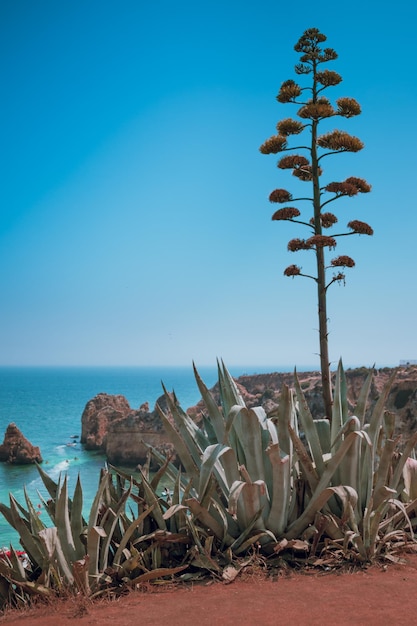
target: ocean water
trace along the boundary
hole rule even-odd
[[[181,405],[185,409],[198,403],[200,396],[191,367],[120,367],[116,368],[34,367],[0,367],[0,441],[2,442],[7,425],[14,422],[32,444],[40,447],[43,460],[42,468],[57,481],[60,475],[67,475],[70,496],[72,494],[79,474],[84,496],[84,509],[86,517],[97,489],[100,470],[105,465],[105,457],[100,453],[84,450],[79,441],[81,430],[81,416],[87,402],[100,392],[125,395],[132,408],[137,408],[148,400],[151,410],[163,392],[161,380],[169,391],[174,390]],[[26,492],[47,524],[48,516],[42,509],[40,496],[47,498],[47,494],[35,466],[15,466],[0,462],[0,502],[9,505],[9,492],[24,506]],[[18,545],[18,537],[0,512],[0,546]],[[229,371],[233,376],[274,371],[288,371],[288,368],[230,367]],[[201,367],[199,372],[206,385],[210,388],[217,382],[217,367]]]

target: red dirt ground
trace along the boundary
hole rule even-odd
[[[24,611],[11,611],[0,617],[0,626],[95,626],[132,626],[141,623],[147,626],[208,626],[218,622],[225,626],[235,625],[244,626],[273,626],[290,624],[316,626],[326,624],[333,626],[355,625],[378,626],[391,626],[397,624],[414,623],[417,615],[417,555],[404,555],[405,564],[374,565],[365,570],[361,570],[350,573],[292,573],[287,576],[279,576],[276,580],[266,579],[261,575],[246,573],[230,584],[212,583],[183,587],[148,588],[144,591],[133,591],[112,601],[94,601],[71,599],[47,606],[43,605]]]

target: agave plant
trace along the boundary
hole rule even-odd
[[[177,515],[179,504],[184,515],[184,507],[197,529],[211,532],[218,543],[220,551],[228,550],[237,555],[244,554],[252,545],[260,545],[265,552],[277,551],[283,542],[308,539],[300,546],[314,552],[321,538],[326,537],[363,560],[370,560],[387,545],[387,534],[391,540],[406,531],[414,537],[410,517],[417,508],[417,500],[413,499],[416,479],[412,473],[409,459],[417,442],[417,433],[409,439],[402,452],[393,438],[393,416],[383,410],[394,376],[394,372],[374,408],[369,422],[365,423],[366,407],[373,371],[368,374],[352,416],[348,411],[346,378],[341,361],[336,376],[332,420],[313,420],[295,371],[295,393],[283,386],[280,405],[273,416],[268,416],[262,407],[247,408],[233,380],[223,363],[219,364],[220,407],[216,402],[195,369],[196,380],[206,407],[201,428],[196,424],[173,397],[166,393],[168,412],[158,411],[185,470],[187,493],[168,514]],[[404,490],[403,473],[406,469],[408,480],[408,491]],[[400,498],[408,495],[406,506]]]
[[[40,518],[25,490],[26,508],[17,502],[10,493],[10,507],[0,503],[0,511],[12,527],[18,532],[25,557],[24,564],[13,548],[0,561],[0,603],[23,601],[30,595],[49,597],[69,590],[91,596],[107,591],[137,584],[143,581],[174,575],[186,568],[184,564],[172,566],[173,559],[169,558],[169,566],[162,563],[161,552],[164,544],[162,536],[166,527],[165,522],[155,509],[157,502],[155,494],[144,476],[141,483],[107,469],[102,470],[98,489],[87,520],[82,516],[83,500],[81,482],[77,480],[73,498],[69,498],[66,477],[56,483],[38,465],[38,470],[50,497],[46,502],[40,495],[50,519],[49,527]],[[175,538],[171,535],[167,541],[175,545]]]
[[[256,542],[267,543],[275,540],[274,533],[279,533],[285,528],[295,496],[289,491],[291,467],[290,454],[281,453],[278,441],[278,429],[262,408],[248,409],[245,404],[232,378],[224,366],[219,366],[219,383],[221,391],[221,408],[217,405],[195,369],[196,380],[206,405],[208,414],[204,419],[203,427],[199,427],[181,407],[175,398],[166,393],[169,415],[158,409],[165,428],[183,465],[187,489],[186,493],[168,514],[176,515],[179,504],[187,510],[194,522],[200,529],[209,529],[219,543],[220,550],[229,549],[235,554],[241,554]],[[288,401],[278,420],[282,427],[286,421],[293,422],[294,414],[289,394]],[[289,453],[291,449],[289,437],[284,435]]]
[[[326,420],[314,421],[309,411],[297,379],[295,385],[298,402],[300,422],[306,434],[310,455],[306,453],[295,433],[291,433],[295,448],[299,451],[299,457],[303,475],[308,485],[309,496],[303,507],[303,513],[287,528],[286,537],[297,537],[316,521],[316,526],[333,538],[354,546],[362,560],[371,560],[385,545],[386,529],[397,530],[397,535],[409,528],[413,537],[409,516],[417,507],[417,500],[412,500],[415,477],[409,480],[409,500],[407,508],[400,499],[402,491],[404,469],[409,467],[409,457],[417,443],[417,432],[412,436],[401,451],[393,438],[395,417],[383,409],[396,372],[392,374],[377,402],[368,423],[365,423],[365,409],[372,376],[370,372],[360,394],[353,416],[348,415],[346,376],[340,362],[336,377],[332,422]]]

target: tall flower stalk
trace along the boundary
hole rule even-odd
[[[295,67],[295,73],[306,79],[309,84],[302,86],[293,80],[287,80],[282,84],[276,100],[284,104],[290,103],[298,105],[297,119],[287,118],[279,121],[276,127],[278,132],[260,146],[261,154],[276,154],[297,150],[303,153],[282,156],[277,164],[279,169],[290,169],[295,177],[309,185],[310,192],[295,198],[285,189],[276,189],[268,196],[271,202],[281,204],[308,201],[311,213],[305,218],[297,206],[287,206],[276,210],[272,217],[273,221],[287,221],[299,224],[310,230],[309,237],[292,239],[287,245],[290,252],[314,251],[316,260],[316,271],[314,275],[303,273],[300,265],[292,264],[283,271],[286,276],[302,276],[316,281],[319,327],[320,360],[324,405],[327,418],[332,419],[332,399],[328,337],[327,292],[331,284],[345,281],[344,269],[355,265],[354,259],[346,255],[336,256],[326,265],[326,252],[336,249],[338,237],[356,234],[373,235],[370,225],[358,220],[349,221],[346,232],[333,232],[338,220],[335,214],[328,211],[328,205],[341,197],[353,197],[360,193],[368,193],[372,187],[364,180],[353,176],[341,182],[322,182],[323,170],[322,164],[325,157],[346,152],[359,152],[364,146],[361,140],[338,129],[319,135],[319,127],[324,121],[337,116],[347,118],[361,114],[361,107],[355,99],[344,97],[337,99],[334,106],[323,94],[328,88],[337,86],[343,78],[336,72],[321,68],[322,64],[337,60],[337,54],[333,49],[320,47],[327,37],[314,28],[306,30],[295,46],[295,50],[301,54],[300,61]],[[293,147],[288,145],[288,138],[304,134],[308,139]]]

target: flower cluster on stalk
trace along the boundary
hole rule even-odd
[[[332,213],[328,212],[325,212],[320,214],[320,220],[322,228],[326,228],[326,229],[331,227],[338,222],[338,220],[336,216]],[[314,218],[310,218],[310,224],[314,226],[315,222]]]
[[[273,191],[272,191],[269,197],[270,202],[277,203],[284,203],[290,201],[292,198],[292,196],[287,190],[283,189],[277,189]]]
[[[336,102],[338,107],[337,114],[343,117],[349,118],[361,114],[361,108],[358,102],[352,98],[348,98],[344,97],[345,98],[339,98]]]
[[[348,223],[348,227],[351,228],[354,233],[357,234],[373,235],[373,230],[367,223],[357,220],[353,220]]]
[[[280,159],[277,165],[281,169],[292,169],[310,165],[309,159],[301,155],[295,154],[293,155],[288,155]]]
[[[293,207],[286,207],[281,209],[280,209],[275,212],[272,217],[272,220],[278,221],[281,220],[290,220],[296,217],[300,216],[300,212],[297,208]]]
[[[306,240],[297,238],[290,240],[287,245],[287,247],[290,252],[295,252],[301,250],[307,250],[311,249],[311,245],[307,244]]]
[[[316,73],[316,78],[317,82],[326,87],[338,85],[342,80],[342,78],[337,72],[329,70],[325,70]]]
[[[293,276],[300,275],[301,272],[301,268],[294,264],[289,266],[284,270],[284,275],[287,276]]]
[[[321,147],[336,152],[340,151],[353,152],[359,152],[364,146],[361,140],[356,137],[352,136],[345,132],[337,130],[333,131],[317,138],[317,144]]]
[[[333,276],[332,282],[341,282],[345,283],[345,274],[341,272],[339,272]]]
[[[363,179],[355,177],[348,177],[345,181],[339,182],[332,182],[328,184],[324,187],[325,191],[334,193],[338,196],[349,196],[351,197],[356,195],[359,193],[367,193],[371,191],[371,186]]]
[[[295,135],[300,133],[304,130],[305,126],[300,121],[288,118],[278,122],[276,127],[278,132],[281,136]]]
[[[350,257],[346,255],[341,255],[331,260],[331,265],[334,267],[353,267],[356,265],[355,264],[354,260]]]
[[[299,109],[297,113],[299,117],[303,119],[307,119],[318,120],[334,116],[335,112],[334,108],[326,98],[321,98],[314,102],[311,100],[309,101]]]
[[[287,146],[287,141],[285,136],[279,135],[274,135],[263,143],[260,148],[260,152],[263,154],[275,154],[284,150]]]
[[[282,84],[279,92],[276,98],[278,102],[282,103],[286,103],[291,102],[301,95],[301,87],[292,80],[291,79],[286,81]]]
[[[298,145],[297,151],[307,151],[307,155],[301,154],[287,154],[278,160],[277,167],[282,170],[287,169],[292,170],[292,175],[302,181],[313,182],[313,197],[293,198],[292,194],[285,189],[274,189],[269,196],[269,202],[283,204],[293,201],[310,200],[313,204],[313,217],[303,220],[299,209],[292,206],[278,209],[272,215],[272,221],[292,221],[312,228],[313,235],[308,238],[293,238],[287,244],[288,251],[314,250],[320,262],[324,262],[322,252],[323,248],[336,249],[336,238],[344,235],[357,234],[373,235],[373,230],[369,225],[359,220],[353,220],[348,223],[349,232],[338,233],[333,236],[323,235],[322,230],[332,228],[339,221],[334,213],[321,210],[329,203],[341,197],[351,197],[371,191],[371,187],[364,179],[352,176],[342,181],[332,181],[320,187],[322,173],[322,157],[341,152],[358,152],[365,146],[360,139],[338,129],[317,136],[317,129],[321,120],[337,117],[349,118],[361,114],[361,107],[355,99],[346,97],[337,98],[334,105],[322,93],[326,89],[340,84],[343,78],[336,72],[327,69],[318,71],[318,64],[337,59],[337,53],[331,48],[322,49],[319,44],[327,38],[316,29],[308,29],[295,46],[295,50],[302,53],[300,61],[295,67],[296,75],[313,75],[313,86],[305,87],[292,80],[283,81],[276,99],[281,103],[290,103],[298,105],[297,115],[299,119],[287,118],[280,120],[276,125],[277,135],[272,136],[261,145],[260,152],[264,154],[275,154],[289,151],[288,138],[309,129],[315,146]],[[354,260],[346,255],[340,255],[333,259],[325,269],[356,266]],[[292,264],[285,269],[284,275],[314,277],[302,272],[299,266]],[[329,284],[338,281],[344,281],[345,277],[342,272],[337,272]],[[335,195],[325,200],[321,198],[327,193]],[[309,93],[310,97],[300,98],[305,93]]]
[[[334,249],[337,245],[334,237],[323,235],[315,235],[307,239],[306,243],[309,244],[310,248],[314,246],[316,248],[322,248],[327,247],[330,249]]]

